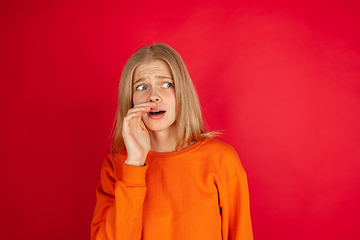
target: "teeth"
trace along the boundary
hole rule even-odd
[[[156,110],[154,111],[150,111],[149,114],[154,115],[159,115],[164,113],[166,111]]]

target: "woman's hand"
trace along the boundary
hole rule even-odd
[[[142,120],[142,114],[145,113],[150,112],[150,108],[155,108],[157,104],[152,102],[148,102],[137,105],[132,108],[128,110],[127,114],[123,120],[122,134],[127,151],[127,159],[125,162],[126,164],[138,166],[143,166],[148,153],[151,147],[150,137],[147,129]]]

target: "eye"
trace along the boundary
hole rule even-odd
[[[139,91],[146,90],[147,89],[146,86],[142,85],[140,85],[136,87],[136,90]]]
[[[173,84],[168,82],[164,83],[162,87],[164,88],[168,88],[172,87]]]

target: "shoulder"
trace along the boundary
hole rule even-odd
[[[104,160],[102,166],[102,172],[103,174],[110,175],[115,178],[119,178],[121,173],[122,173],[122,164],[126,159],[126,155],[125,155],[118,153],[109,153]]]
[[[125,155],[118,153],[109,153],[106,157],[103,163],[102,167],[105,168],[114,168],[121,163],[123,163],[126,159],[126,155]]]
[[[210,138],[205,140],[201,147],[204,150],[218,155],[231,156],[238,158],[237,152],[235,150],[231,145],[222,141],[215,139]]]
[[[224,172],[226,172],[226,175],[233,176],[245,175],[246,174],[238,155],[236,151],[230,144],[214,139],[206,139],[202,145],[200,150],[205,158],[209,161],[216,165],[220,169]]]

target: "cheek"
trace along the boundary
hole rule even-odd
[[[135,93],[133,95],[133,104],[136,105],[146,102],[147,100],[146,96],[143,95],[145,94]]]
[[[172,93],[168,95],[167,98],[168,101],[171,107],[173,108],[174,112],[176,112],[176,100],[175,93]]]
[[[165,99],[169,102],[174,103],[172,102],[176,102],[176,97],[175,90],[173,89],[169,90],[171,89],[167,89],[167,91],[162,92],[162,97]]]

